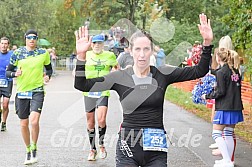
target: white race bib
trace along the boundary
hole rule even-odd
[[[143,150],[146,151],[159,151],[168,152],[168,146],[165,131],[162,129],[148,128],[144,128],[143,131]]]
[[[0,79],[0,87],[8,87],[8,80],[4,79]]]
[[[95,98],[100,98],[102,94],[102,92],[88,92],[88,97]]]
[[[26,92],[21,92],[17,94],[17,97],[20,99],[32,99],[32,92],[30,91]]]

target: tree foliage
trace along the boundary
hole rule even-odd
[[[23,45],[23,40],[24,34],[27,30],[28,29],[36,29],[39,33],[41,36],[45,36],[46,38],[46,30],[48,25],[50,25],[51,17],[52,16],[53,16],[51,8],[50,7],[48,11],[48,5],[50,5],[49,1],[41,1],[40,3],[36,3],[35,4],[33,0],[3,0],[5,1],[0,1],[0,7],[1,15],[0,19],[1,23],[5,23],[4,24],[0,24],[0,32],[1,36],[5,36],[9,37],[12,42],[19,45]]]
[[[191,48],[195,41],[202,41],[202,37],[200,35],[198,28],[196,24],[194,24],[194,26],[191,25],[187,22],[180,23],[180,22],[173,19],[171,21],[175,28],[175,32],[174,35],[171,40],[168,41],[164,43],[157,43],[159,42],[155,43],[159,45],[166,50],[165,51],[165,52],[167,56],[166,61],[166,63],[177,66],[183,61],[185,57],[188,57],[187,50],[187,49]]]
[[[226,0],[226,3],[230,5],[229,6],[230,10],[228,15],[223,16],[223,21],[230,27],[228,28],[232,30],[232,39],[236,48],[245,54],[245,59],[247,68],[247,72],[251,75],[252,71],[252,47],[251,49],[252,43],[252,3],[248,0]]]
[[[144,0],[125,0],[127,1],[121,0],[113,0],[109,1],[97,0],[87,0],[89,1],[82,0],[83,2],[81,6],[80,11],[81,15],[84,16],[91,18],[91,21],[93,21],[102,26],[102,28],[109,28],[119,20],[123,18],[129,19],[132,23],[136,23],[135,17],[135,13],[139,10],[141,2],[142,4]]]
[[[184,0],[45,0],[35,4],[34,0],[2,0],[0,3],[0,9],[1,13],[0,20],[2,24],[0,24],[0,35],[9,37],[12,44],[24,45],[23,35],[27,29],[33,28],[37,30],[40,38],[45,38],[51,42],[53,47],[55,47],[58,55],[68,55],[74,50],[75,46],[74,31],[88,19],[90,20],[90,29],[108,30],[112,26],[122,19],[129,19],[136,27],[150,31],[156,19],[165,18],[171,21],[175,27],[175,35],[166,42],[154,41],[163,47],[168,55],[183,42],[194,43],[195,40],[202,40],[197,29],[198,17],[199,13],[204,12],[210,18],[215,36],[214,44],[217,46],[218,40],[225,35],[230,35],[234,41],[235,46],[245,50],[247,55],[251,55],[251,4],[249,0],[194,0],[190,1]],[[159,29],[167,29],[165,26]],[[162,30],[160,30],[161,34],[162,37]]]

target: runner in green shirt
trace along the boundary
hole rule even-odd
[[[88,133],[91,147],[90,152],[88,158],[89,161],[93,161],[97,159],[96,158],[97,153],[95,143],[95,109],[97,113],[98,124],[99,136],[99,158],[106,159],[107,153],[104,144],[104,138],[106,131],[106,118],[108,106],[108,98],[110,95],[110,91],[104,91],[102,92],[84,92],[84,100],[86,112]],[[92,38],[91,46],[93,50],[86,52],[86,70],[85,74],[87,78],[95,78],[103,76],[109,73],[113,67],[117,67],[117,62],[115,54],[112,52],[103,50],[105,38],[104,35],[97,35]]]
[[[21,131],[24,142],[26,146],[26,151],[27,151],[25,160],[24,165],[35,163],[37,162],[37,142],[39,134],[39,122],[44,100],[44,81],[48,82],[50,77],[52,73],[52,69],[50,61],[50,55],[46,49],[36,47],[37,43],[38,35],[35,30],[28,30],[25,35],[26,46],[19,48],[11,55],[10,62],[7,69],[6,73],[7,77],[17,77],[17,92],[15,100],[16,113],[20,119]],[[31,121],[31,131],[29,128],[29,116]],[[46,74],[43,73],[44,67],[46,70]],[[30,142],[30,135],[32,140]]]

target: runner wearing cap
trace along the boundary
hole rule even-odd
[[[19,48],[11,55],[10,62],[6,72],[6,76],[12,78],[17,76],[17,92],[15,100],[15,104],[16,112],[20,120],[21,131],[24,142],[26,146],[26,152],[25,165],[34,163],[38,161],[37,156],[37,142],[39,134],[39,122],[44,100],[44,79],[47,83],[52,73],[52,69],[50,61],[50,56],[47,50],[42,48],[37,48],[37,43],[38,35],[35,30],[28,30],[25,35],[26,46]],[[45,66],[46,72],[46,76],[43,75],[43,70]],[[29,120],[31,124],[31,130],[29,127]]]
[[[106,131],[106,118],[108,106],[108,98],[110,95],[109,91],[105,91],[101,92],[84,92],[84,100],[86,113],[87,123],[87,130],[89,138],[90,144],[90,152],[88,158],[89,161],[95,161],[96,159],[97,151],[95,143],[95,138],[96,134],[95,129],[95,110],[97,113],[98,126],[99,136],[99,158],[103,159],[106,158],[107,154],[104,144],[104,138]],[[85,74],[87,78],[95,78],[103,76],[109,73],[113,67],[117,67],[116,55],[112,52],[103,50],[105,38],[104,35],[93,35],[91,46],[92,50],[87,52],[86,53],[86,69]]]

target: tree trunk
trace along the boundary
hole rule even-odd
[[[135,16],[134,18],[136,8],[138,3],[138,0],[128,0],[129,8],[130,12],[129,16],[130,14],[129,19],[133,24],[135,24]]]
[[[142,17],[143,25],[142,23],[142,28],[145,29],[146,25],[146,15],[145,13]]]

